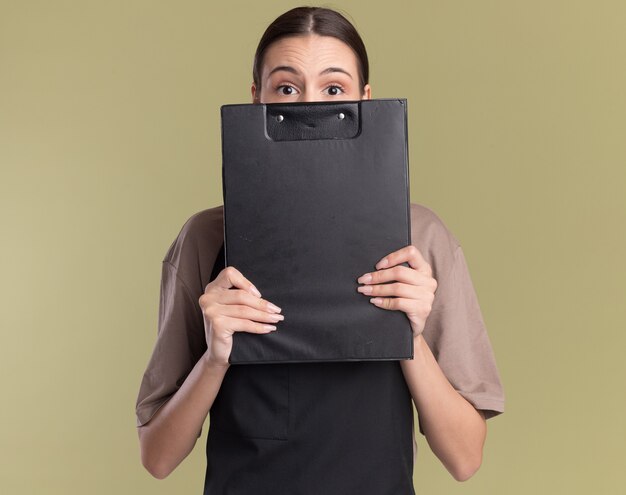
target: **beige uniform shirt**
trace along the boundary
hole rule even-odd
[[[466,261],[460,243],[433,211],[424,206],[411,203],[411,240],[431,266],[438,284],[432,309],[425,326],[423,335],[445,375],[456,391],[489,418],[504,412],[504,394],[493,353]],[[198,300],[210,278],[217,255],[223,243],[223,205],[196,213],[186,222],[163,259],[157,339],[142,379],[136,403],[136,426],[145,425],[160,407],[178,390],[193,367],[206,350],[204,323]],[[372,265],[379,260],[372,260]]]

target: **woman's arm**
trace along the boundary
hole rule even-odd
[[[358,291],[368,296],[375,296],[369,300],[378,307],[389,310],[401,310],[407,314],[413,331],[414,359],[401,361],[401,367],[419,415],[423,431],[433,451],[456,480],[466,480],[474,474],[482,462],[482,451],[486,435],[486,423],[483,415],[461,396],[449,383],[421,334],[431,311],[438,283],[432,276],[432,269],[415,246],[409,245],[399,250],[391,253],[376,264],[376,271],[361,276],[357,281],[365,285],[359,287]],[[401,266],[408,261],[409,267]]]
[[[195,445],[198,435],[219,390],[229,365],[217,365],[208,363],[208,352],[198,361],[180,388],[155,414],[148,423],[138,428],[142,464],[155,478],[162,479],[168,476],[187,456]]]
[[[167,477],[191,451],[195,445],[201,428],[219,391],[228,368],[234,333],[238,331],[265,334],[276,330],[276,324],[284,319],[280,308],[262,298],[257,288],[236,268],[230,266],[224,268],[211,283],[207,285],[198,302],[203,314],[207,349],[188,375],[180,388],[154,415],[147,423],[139,428],[142,464],[155,477],[161,479]]]
[[[423,337],[419,335],[414,341],[414,360],[400,360],[403,373],[420,418],[421,425],[431,449],[456,480],[464,481],[470,478],[480,467],[482,460],[482,453],[487,431],[484,416],[459,394],[450,384],[440,368]]]

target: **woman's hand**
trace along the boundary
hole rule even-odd
[[[234,267],[228,266],[223,269],[213,281],[206,286],[204,294],[199,298],[199,304],[203,313],[206,339],[208,348],[205,354],[209,365],[230,366],[228,361],[232,348],[232,337],[235,332],[240,331],[261,334],[269,333],[277,329],[275,323],[284,319],[284,316],[279,314],[281,309],[268,301],[264,300],[257,288]]]
[[[369,301],[382,309],[400,310],[406,313],[410,321],[415,339],[422,333],[427,318],[431,311],[437,284],[436,280],[432,276],[431,266],[426,262],[418,249],[411,244],[391,253],[382,259],[375,265],[376,271],[362,275],[357,281],[366,285],[359,286],[357,290],[367,296],[375,296]],[[410,266],[395,266],[407,261]],[[393,281],[396,283],[385,283]]]

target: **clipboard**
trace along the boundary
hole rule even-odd
[[[265,299],[281,307],[285,319],[276,323],[277,331],[266,334],[234,332],[230,364],[333,361],[394,360],[413,358],[413,338],[409,320],[404,312],[380,308],[369,302],[370,296],[359,293],[357,277],[375,270],[375,264],[386,255],[411,243],[407,118],[407,99],[373,99],[375,100],[222,105],[221,110],[222,140],[222,180],[224,203],[224,253],[226,266],[234,266],[259,289]]]

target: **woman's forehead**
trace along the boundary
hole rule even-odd
[[[267,48],[263,61],[263,78],[269,77],[271,73],[284,66],[293,69],[288,71],[298,75],[304,73],[319,75],[317,71],[323,71],[329,68],[338,68],[348,73],[352,78],[356,78],[356,57],[350,46],[338,39],[330,36],[309,35],[305,36],[292,36],[280,39],[273,43]]]

